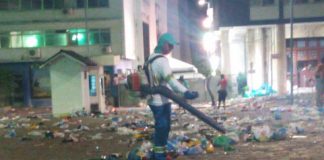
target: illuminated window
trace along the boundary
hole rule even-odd
[[[10,47],[13,48],[21,48],[22,46],[22,39],[21,32],[10,32]]]
[[[39,32],[31,31],[29,32],[24,32],[22,37],[23,39],[23,47],[25,48],[40,47],[44,46],[44,42],[42,34]]]
[[[48,46],[66,46],[68,45],[67,36],[66,30],[57,30],[55,31],[47,31],[45,34],[45,45]]]
[[[96,90],[96,76],[94,75],[89,75],[89,92],[90,96],[96,96],[97,95]]]
[[[69,32],[69,41],[71,45],[76,45],[80,46],[85,45],[87,44],[87,40],[86,31],[85,29],[70,29]]]
[[[35,47],[54,46],[82,46],[87,45],[89,38],[89,45],[106,45],[111,43],[110,29],[90,29],[87,37],[87,33],[86,29],[78,28],[80,29],[73,29],[49,31],[29,31],[19,32],[17,31],[4,33],[0,33],[0,48],[31,48]]]

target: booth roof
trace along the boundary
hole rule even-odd
[[[70,58],[72,58],[76,60],[82,64],[86,65],[87,66],[97,66],[97,64],[89,59],[89,58],[82,56],[79,54],[73,51],[69,50],[60,50],[60,51],[48,59],[40,66],[41,68],[51,64],[53,63],[50,63],[57,59],[61,57],[62,56],[66,56]]]

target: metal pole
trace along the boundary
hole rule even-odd
[[[87,49],[87,56],[90,56],[89,40],[88,21],[88,0],[84,0],[84,8],[85,22],[86,35],[87,41],[86,39],[87,43],[86,45]]]
[[[293,56],[293,47],[294,49],[293,43],[294,45],[293,40],[293,22],[294,12],[293,8],[294,4],[294,0],[290,0],[290,57],[291,55],[290,64],[290,69],[291,67],[290,76],[291,86],[290,90],[291,96],[291,104],[295,103],[294,102],[293,87],[293,78],[294,68],[293,61],[294,63]]]

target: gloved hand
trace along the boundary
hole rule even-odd
[[[199,95],[197,91],[189,91],[189,90],[184,93],[184,98],[189,99],[194,99],[198,97]]]

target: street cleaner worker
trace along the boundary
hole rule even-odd
[[[187,99],[193,99],[198,97],[198,92],[194,91],[190,91],[177,80],[173,77],[171,68],[170,67],[168,59],[165,56],[171,53],[172,50],[177,43],[173,36],[169,33],[165,33],[160,36],[158,40],[158,44],[155,49],[153,54],[149,56],[147,61],[153,60],[150,65],[149,69],[151,82],[158,86],[158,85],[167,87],[173,91],[181,94]],[[155,131],[153,139],[154,145],[153,151],[155,160],[166,160],[166,150],[165,146],[167,145],[168,138],[171,126],[171,101],[167,98],[159,94],[154,94],[149,96],[148,100],[148,104],[153,113],[154,118],[155,122]]]

